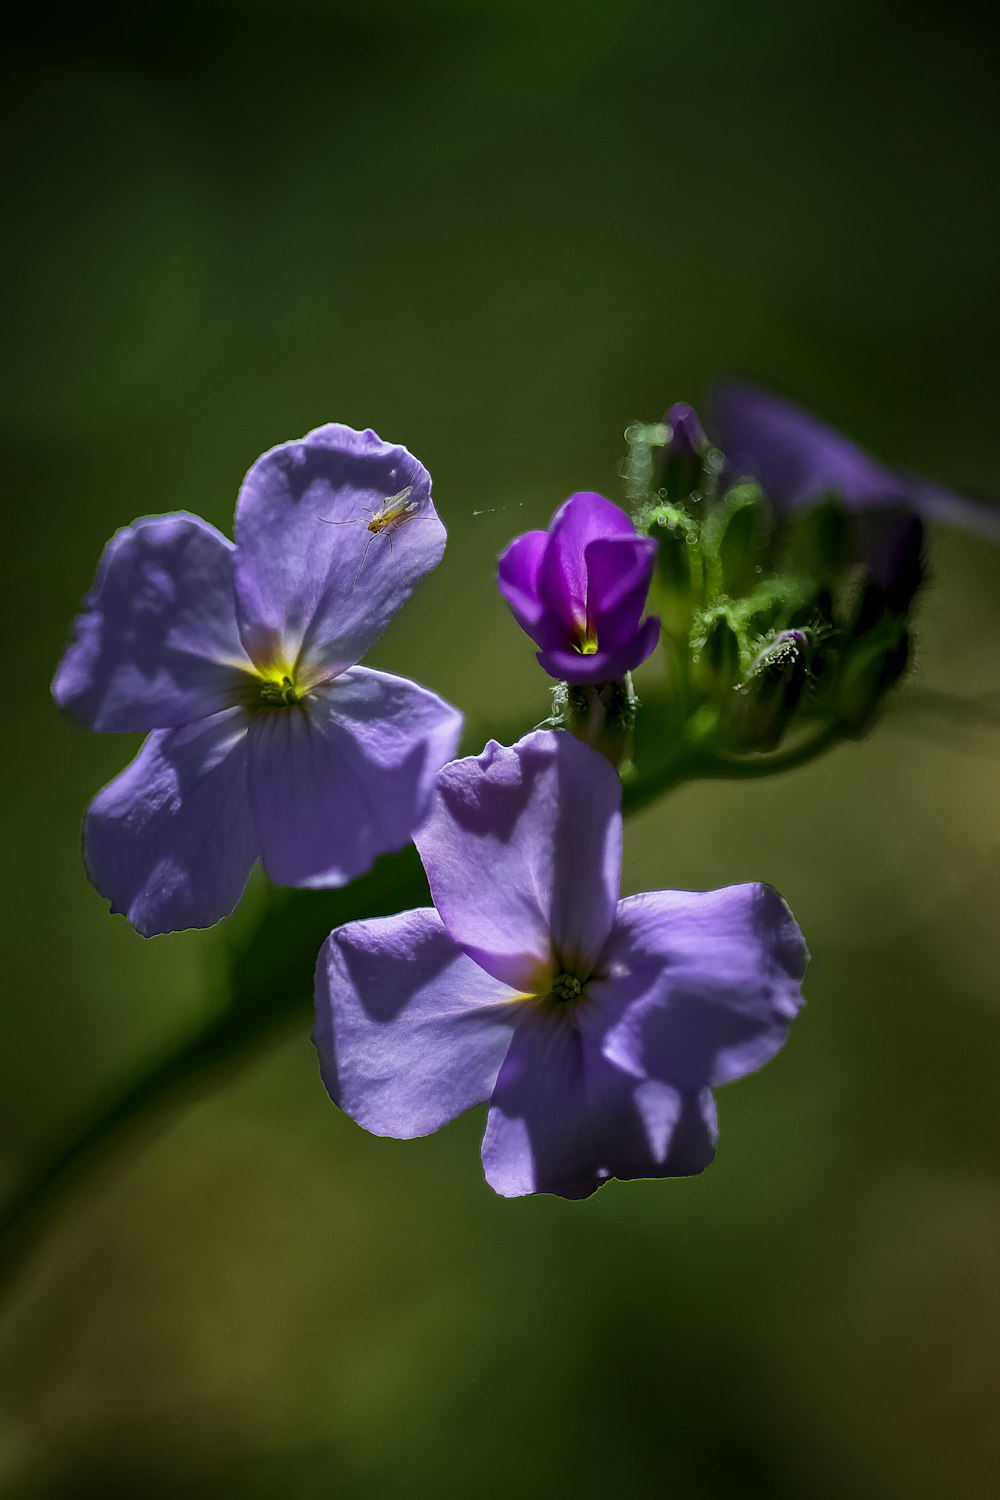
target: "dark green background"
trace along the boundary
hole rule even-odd
[[[3,92],[5,354],[0,410],[7,533],[5,934],[0,1179],[10,1190],[37,1154],[212,1011],[227,945],[253,907],[219,930],[145,942],[106,913],[79,866],[79,817],[90,794],[121,767],[133,743],[74,731],[48,703],[47,683],[106,536],[138,514],[188,507],[227,529],[241,474],[262,449],[329,419],[371,426],[427,463],[451,538],[445,562],[372,659],[439,689],[480,721],[537,720],[546,685],[491,584],[496,551],[580,486],[614,492],[624,426],[739,369],[811,400],[886,459],[984,491],[999,489],[996,36],[986,8],[813,3],[460,3],[456,0],[204,3],[116,22],[87,7],[49,6],[13,35]],[[0,1490],[19,1497],[235,1495],[281,1500],[539,1496],[903,1500],[996,1493],[1000,1149],[996,962],[999,733],[918,710],[914,695],[865,743],[773,783],[689,786],[628,824],[624,889],[771,880],[794,907],[813,949],[807,1009],[775,1064],[720,1096],[720,1158],[703,1180],[609,1186],[588,1204],[495,1200],[480,1178],[481,1111],[428,1141],[400,1144],[367,1138],[325,1100],[303,1020],[215,1087],[197,1088],[67,1195],[1,1309]],[[922,685],[967,695],[996,689],[1000,554],[973,538],[935,532],[916,668]]]

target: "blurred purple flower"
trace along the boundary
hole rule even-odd
[[[656,541],[638,536],[628,515],[597,493],[583,492],[572,495],[554,515],[548,531],[533,531],[513,540],[498,560],[498,584],[518,623],[541,649],[536,654],[541,667],[554,678],[581,686],[616,681],[648,658],[658,641],[659,619],[641,620],[655,563]]]
[[[1000,507],[956,493],[924,479],[882,465],[846,437],[791,401],[753,387],[733,382],[717,388],[712,401],[713,437],[724,452],[732,473],[756,478],[777,510],[790,511],[811,505],[834,493],[840,496],[848,510],[858,513],[896,511],[966,527],[1000,540]]]
[[[378,854],[404,846],[427,811],[434,774],[456,751],[461,715],[437,696],[405,679],[355,666],[443,554],[446,533],[432,505],[429,474],[405,448],[383,443],[374,433],[331,424],[264,454],[247,473],[235,511],[236,546],[198,516],[178,514],[144,518],[117,532],[104,551],[94,585],[53,683],[54,698],[77,720],[100,731],[152,731],[129,767],[91,802],[84,826],[84,857],[92,884],[145,935],[209,925],[234,909],[256,858],[279,885],[341,886],[369,868]],[[368,517],[404,486],[410,487],[405,527],[396,539],[368,530]]]
[[[440,775],[431,816],[416,837],[435,907],[346,925],[332,932],[318,959],[316,1044],[327,1089],[334,1101],[369,1132],[401,1138],[428,1134],[480,1101],[491,1101],[482,1152],[487,1181],[503,1197],[545,1192],[585,1198],[608,1179],[698,1174],[713,1160],[717,1121],[711,1089],[758,1069],[781,1047],[801,1003],[800,982],[808,955],[800,931],[780,897],[766,885],[748,884],[705,893],[661,891],[620,899],[621,797],[618,776],[601,756],[569,735],[539,730],[508,749],[491,742],[480,757],[453,762]]]

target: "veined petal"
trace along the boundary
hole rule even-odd
[[[600,954],[612,926],[619,887],[621,851],[621,792],[617,775],[604,757],[567,734],[538,730],[509,748],[490,742],[480,756],[451,763],[440,774],[430,816],[414,838],[426,870],[434,903],[451,935],[478,965],[511,987],[534,993],[541,972],[556,963],[584,976]]]
[[[378,855],[404,848],[427,813],[436,772],[455,752],[461,730],[461,715],[435,694],[406,679],[358,667],[311,691],[295,706],[261,711],[253,715],[250,732],[250,796],[265,870],[277,884],[300,886],[341,886],[368,870]]]
[[[52,685],[57,704],[96,731],[132,731],[186,724],[234,705],[234,690],[252,668],[242,646],[236,624],[233,577],[233,544],[196,515],[176,514],[144,518],[119,531],[106,546],[94,584],[75,623],[75,639],[65,653]]]
[[[587,1197],[610,1178],[683,1176],[699,1173],[712,1161],[716,1135],[714,1104],[707,1089],[687,1095],[661,1082],[638,1081],[607,1062],[578,1032],[568,1014],[528,1009],[520,1018],[494,1088],[482,1150],[486,1179],[498,1194],[508,1197],[544,1192],[575,1199]]]
[[[405,448],[384,442],[374,433],[332,423],[264,454],[249,470],[239,496],[235,520],[237,605],[241,634],[248,652],[262,672],[291,663],[314,680],[321,680],[359,661],[441,558],[447,536],[432,504],[430,474]]]
[[[616,537],[636,537],[635,529],[629,517],[619,507],[595,492],[578,492],[569,498],[556,513],[549,529],[549,541],[539,568],[539,587],[550,608],[570,626],[586,619],[588,588],[585,550],[594,540]]]
[[[607,980],[590,985],[588,1015],[581,1007],[581,1025],[608,1025],[601,1047],[606,1058],[638,1077],[656,1078],[688,1091],[727,1083],[759,1068],[779,1050],[803,1001],[800,989],[808,954],[802,934],[781,897],[767,885],[747,884],[706,892],[652,892],[624,899],[602,962]]]
[[[187,726],[150,733],[132,764],[93,799],[84,824],[84,857],[88,874],[98,891],[145,936],[211,925],[231,912],[239,902],[258,851],[247,795],[245,714],[236,708]]]
[[[404,1138],[428,1134],[490,1096],[518,1014],[517,994],[480,969],[453,943],[433,909],[420,909],[390,917],[353,922],[333,931],[319,955],[316,974],[316,1026],[314,1037],[327,1090],[334,1102],[366,1129],[376,1134]]]

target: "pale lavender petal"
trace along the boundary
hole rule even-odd
[[[570,627],[585,624],[587,615],[588,585],[585,552],[589,544],[599,539],[637,536],[629,517],[616,505],[595,492],[578,492],[569,498],[556,513],[549,529],[549,543],[541,560],[538,577],[540,590],[551,608]]]
[[[765,391],[738,384],[720,386],[713,398],[714,435],[735,474],[755,477],[777,508],[795,508],[815,502],[836,491],[849,508],[885,505],[902,497],[898,478],[847,438],[796,404]]]
[[[454,762],[441,772],[429,820],[414,838],[427,872],[434,903],[451,935],[480,966],[511,987],[534,993],[541,972],[558,963],[579,975],[589,971],[611,931],[619,888],[621,849],[621,794],[618,776],[603,756],[564,732],[536,731],[509,748],[490,742],[480,756]]]
[[[185,724],[232,706],[251,666],[242,647],[235,618],[232,543],[200,518],[181,513],[142,519],[119,531],[107,544],[83,612],[75,621],[75,638],[62,659],[53,683],[54,700],[78,720],[101,731],[138,731]]]
[[[324,1081],[333,1101],[368,1131],[404,1139],[429,1133],[490,1096],[518,1014],[515,993],[479,968],[454,944],[434,910],[424,909],[384,918],[353,922],[332,932],[320,954],[316,972],[316,1027],[314,1035]]]
[[[638,667],[653,653],[659,640],[660,624],[658,617],[650,616],[624,645],[619,647],[599,648],[591,655],[583,655],[570,649],[555,649],[536,653],[540,665],[550,676],[578,685],[598,684],[613,681]]]
[[[99,892],[145,936],[211,925],[236,908],[258,852],[247,793],[245,713],[238,709],[223,712],[188,726],[151,733],[128,768],[98,794],[89,808],[84,827],[84,857],[89,877]]]
[[[656,1078],[688,1091],[729,1082],[759,1068],[779,1050],[802,1003],[800,987],[808,955],[800,930],[780,896],[767,885],[747,884],[706,892],[653,892],[624,899],[601,965],[607,978],[588,987],[588,1005],[581,1008],[581,1023],[594,1039],[603,1030],[603,1055],[636,1076]]]
[[[368,870],[378,855],[403,848],[426,815],[436,773],[455,753],[461,730],[461,715],[435,694],[403,678],[358,667],[311,691],[295,707],[264,709],[253,716],[250,733],[250,795],[265,869],[277,884],[303,886],[341,886]]]
[[[487,1180],[498,1194],[509,1198],[542,1191],[569,1198],[586,1198],[611,1177],[623,1179],[693,1175],[705,1169],[713,1159],[716,1131],[714,1104],[707,1089],[685,1094],[661,1082],[637,1080],[607,1062],[578,1032],[569,1013],[541,1007],[520,1017],[494,1089],[481,1153]]]
[[[246,649],[262,671],[296,667],[298,680],[319,680],[359,661],[443,555],[446,534],[433,506],[429,473],[405,448],[383,442],[375,433],[332,424],[266,452],[251,468],[242,486],[236,512],[237,612]],[[368,528],[374,518],[384,522],[397,517],[374,534]]]
[[[832,492],[840,495],[850,510],[904,504],[928,520],[939,520],[1000,540],[1000,506],[996,502],[958,493],[919,477],[878,463],[848,438],[796,404],[765,391],[738,383],[720,386],[713,398],[714,433],[733,471],[757,478],[777,508],[793,509],[814,503]]]
[[[907,486],[907,497],[917,511],[927,520],[939,521],[981,534],[996,542],[1000,542],[1000,504],[995,500],[948,490],[929,481],[904,473],[902,477]]]

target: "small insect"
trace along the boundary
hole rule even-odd
[[[350,525],[362,523],[371,534],[366,544],[352,588],[356,587],[370,547],[376,536],[386,532],[391,551],[392,543],[391,533],[412,520],[430,520],[434,518],[418,516],[419,501],[411,498],[413,486],[409,485],[393,495],[385,498],[377,512],[364,507],[371,520],[363,523],[363,518],[359,517],[343,521],[335,521],[320,517],[316,518],[328,525]]]

